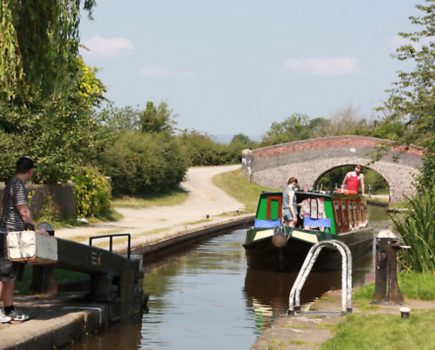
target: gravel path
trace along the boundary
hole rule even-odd
[[[143,243],[152,240],[159,240],[177,233],[213,223],[223,222],[227,218],[221,214],[232,213],[243,209],[243,204],[235,200],[213,184],[212,179],[215,175],[240,168],[239,165],[227,166],[197,167],[189,169],[185,180],[181,185],[188,193],[187,199],[180,205],[151,207],[139,209],[123,208],[115,208],[124,216],[120,221],[110,222],[83,227],[66,228],[55,231],[57,237],[79,241],[87,241],[88,237],[110,233],[131,233],[134,243]]]

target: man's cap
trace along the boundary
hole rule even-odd
[[[35,167],[35,164],[32,158],[27,156],[22,156],[24,157],[19,158],[16,164],[16,170],[22,170],[27,171]]]

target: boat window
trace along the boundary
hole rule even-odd
[[[342,226],[342,222],[341,217],[342,217],[340,209],[339,201],[338,200],[334,200],[333,203],[334,208],[334,212],[338,228],[340,228]]]
[[[342,211],[343,215],[342,216],[343,222],[343,226],[348,227],[348,209],[347,203],[348,202],[344,201],[342,203]]]

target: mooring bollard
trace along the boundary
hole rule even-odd
[[[371,304],[403,304],[403,297],[400,291],[397,279],[397,253],[399,249],[401,249],[400,239],[391,232],[392,231],[383,230],[378,235],[376,239],[376,250],[375,283],[375,291],[372,297]]]

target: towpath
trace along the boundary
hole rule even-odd
[[[228,195],[222,190],[213,184],[212,180],[215,175],[240,168],[239,164],[230,166],[196,167],[188,169],[185,181],[180,186],[188,192],[187,199],[181,204],[170,206],[159,206],[136,209],[126,208],[114,208],[124,216],[118,221],[101,223],[83,227],[65,228],[56,231],[56,236],[61,238],[84,242],[91,236],[113,233],[128,233],[132,235],[133,244],[145,244],[166,239],[179,233],[228,220],[228,214],[233,214],[243,210],[244,205]]]

